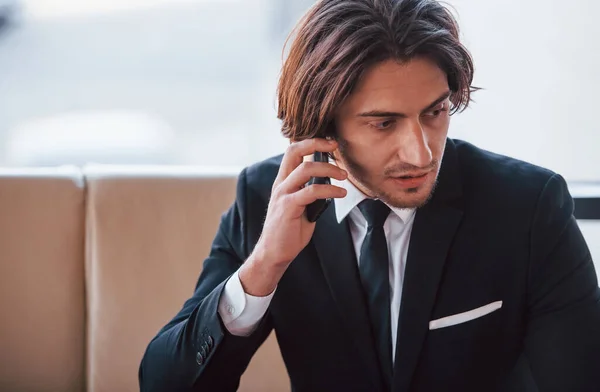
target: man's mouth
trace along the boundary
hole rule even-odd
[[[403,179],[407,179],[420,178],[425,176],[429,173],[427,172],[425,173],[418,173],[410,174],[399,176],[394,176],[394,178]]]

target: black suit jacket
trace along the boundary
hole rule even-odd
[[[561,176],[533,165],[484,151],[466,142],[448,139],[437,187],[431,201],[416,213],[408,254],[401,305],[392,391],[600,391],[600,291],[591,256],[573,215],[573,201]],[[281,161],[280,156],[244,169],[239,177],[236,200],[222,220],[194,293],[176,316],[150,342],[139,369],[141,391],[235,391],[249,360],[274,328],[294,391],[382,391],[383,385],[358,274],[356,258],[347,224],[336,223],[333,203],[319,220],[311,242],[297,257],[280,282],[269,309],[256,331],[249,337],[233,337],[223,326],[217,311],[224,284],[250,254],[259,238],[273,182]],[[496,301],[504,301],[501,309],[467,323],[429,331],[429,321],[480,307]]]

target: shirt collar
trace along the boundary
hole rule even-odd
[[[358,189],[354,184],[347,179],[342,181],[331,178],[331,184],[346,189],[347,195],[343,198],[334,198],[336,216],[338,223],[341,223],[342,221],[359,203],[368,198],[365,194]],[[412,208],[409,209],[393,207],[386,203],[395,214],[401,219],[403,223],[407,223],[414,213],[416,209]]]

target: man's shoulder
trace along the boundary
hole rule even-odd
[[[551,178],[558,175],[551,170],[529,162],[481,148],[462,140],[453,140],[456,147],[462,182],[465,192],[479,196],[483,194],[498,197],[510,202],[528,199],[536,199]]]
[[[244,169],[245,183],[248,190],[264,198],[268,198],[283,158],[283,154],[278,154],[280,155],[273,156],[248,166]]]

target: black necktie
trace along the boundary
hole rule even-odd
[[[359,204],[359,208],[368,223],[367,233],[361,248],[359,267],[361,279],[366,296],[370,319],[382,368],[386,379],[386,383],[389,389],[393,372],[390,315],[389,270],[388,249],[383,226],[391,210],[380,200],[366,199]]]

